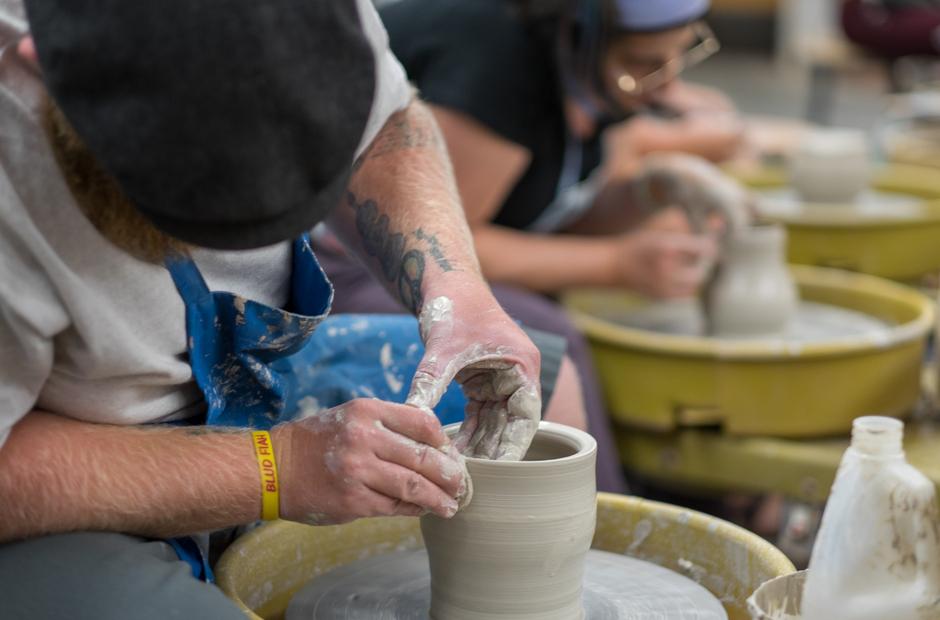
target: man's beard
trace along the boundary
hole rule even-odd
[[[104,170],[51,99],[47,98],[43,111],[43,124],[57,162],[80,209],[100,233],[119,248],[144,261],[162,264],[167,256],[174,253],[185,253],[188,248],[185,244],[161,232],[134,207],[124,194],[115,178]]]

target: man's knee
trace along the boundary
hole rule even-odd
[[[42,537],[0,546],[0,582],[3,592],[4,618],[26,618],[42,620],[46,618],[97,619],[102,620],[132,618],[138,619],[197,618],[212,620],[242,620],[244,616],[216,587],[194,580],[187,564],[178,560],[172,548],[164,542],[144,540],[120,534],[87,532]]]

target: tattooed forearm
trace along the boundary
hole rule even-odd
[[[429,251],[432,257],[441,269],[444,272],[454,271],[454,268],[444,255],[438,239],[436,235],[426,233],[422,228],[418,228],[415,232],[415,237],[419,240],[426,241],[429,247]]]
[[[423,299],[422,284],[425,267],[425,261],[423,253],[417,250],[409,250],[402,259],[397,282],[400,299],[408,310],[417,315],[423,306]]]
[[[374,142],[370,149],[370,157],[379,157],[400,150],[428,147],[441,148],[443,144],[443,139],[435,124],[427,122],[425,118],[415,118],[406,112],[399,112],[390,119],[391,124],[390,131],[383,131]]]
[[[425,259],[423,253],[416,249],[405,251],[405,237],[402,233],[389,231],[389,216],[380,212],[374,200],[366,199],[360,202],[352,192],[347,192],[347,199],[349,206],[356,211],[356,227],[366,252],[378,261],[385,279],[396,286],[400,299],[407,309],[416,314],[420,311],[423,303],[422,284],[425,268]]]
[[[479,274],[471,236],[460,206],[459,197],[442,137],[430,109],[418,100],[413,100],[408,106],[390,117],[365,153],[358,160],[346,194],[346,205],[331,217],[331,223],[346,244],[364,259],[370,269],[409,310],[418,315],[423,305],[423,297],[438,289],[439,277],[449,272],[467,269]]]
[[[380,211],[376,201],[369,199],[359,200],[353,192],[347,192],[347,203],[355,212],[355,225],[365,251],[379,263],[382,275],[396,289],[400,299],[407,309],[417,314],[423,305],[423,290],[422,285],[427,264],[425,252],[417,248],[409,247],[409,238],[427,245],[427,252],[436,265],[444,272],[455,271],[453,263],[446,257],[442,246],[436,235],[419,228],[409,235],[390,230],[390,218]]]
[[[354,162],[353,171],[358,170],[367,159],[374,159],[403,150],[428,147],[443,150],[443,139],[435,124],[426,122],[423,118],[413,119],[406,110],[397,113],[389,119],[389,124],[376,138],[362,155]]]
[[[400,233],[390,233],[388,216],[380,213],[374,200],[366,199],[360,203],[352,192],[347,192],[348,205],[356,211],[356,228],[369,255],[376,258],[382,268],[383,276],[390,282],[395,281],[401,272],[402,263],[404,256],[404,235]]]

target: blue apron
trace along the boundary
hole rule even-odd
[[[286,309],[278,309],[226,292],[210,291],[197,266],[190,257],[179,255],[167,259],[166,266],[185,305],[189,361],[195,379],[207,402],[205,424],[265,429],[279,423],[366,396],[403,404],[424,349],[415,318],[399,315],[343,315],[327,319],[332,302],[333,288],[315,257],[307,234],[293,242],[290,298]],[[462,420],[466,402],[457,384],[452,384],[434,411],[444,424]],[[211,570],[192,538],[171,540],[180,557],[191,564],[195,576],[211,580]]]

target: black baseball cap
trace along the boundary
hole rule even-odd
[[[52,98],[98,161],[115,178],[133,205],[163,231],[186,242],[210,248],[237,249],[263,246],[294,237],[321,221],[341,200],[371,109],[375,83],[375,58],[353,0],[26,0],[27,15],[45,80]]]

